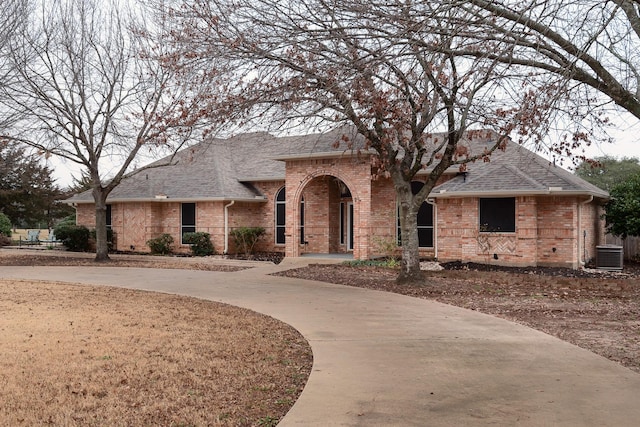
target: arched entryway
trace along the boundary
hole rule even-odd
[[[295,229],[291,230],[292,242],[296,247],[290,252],[298,256],[306,254],[349,254],[353,252],[358,236],[354,231],[356,222],[356,210],[354,206],[354,198],[348,185],[338,177],[330,175],[321,175],[319,176],[311,176],[299,186],[296,196],[291,205],[295,210],[293,221]]]

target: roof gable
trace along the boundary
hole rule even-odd
[[[467,165],[467,171],[444,183],[434,188],[431,197],[444,197],[491,194],[497,195],[540,194],[582,194],[602,198],[608,198],[608,193],[547,160],[535,153],[515,143],[510,141],[504,150],[496,150],[486,162],[480,161]],[[485,143],[468,142],[469,155],[479,154],[488,147]]]
[[[354,150],[364,148],[363,139],[355,134],[354,129],[342,127],[326,133],[297,136],[276,137],[264,132],[248,133],[225,139],[213,138],[178,152],[173,158],[167,157],[150,164],[148,168],[131,173],[109,195],[107,202],[167,199],[182,201],[209,200],[264,200],[264,196],[258,192],[251,182],[285,180],[285,162],[278,159],[341,155],[352,155],[355,151],[338,147],[347,134],[355,146]],[[431,197],[455,197],[483,195],[502,195],[564,193],[592,195],[596,197],[607,198],[607,193],[516,143],[509,142],[504,150],[496,150],[486,162],[481,160],[467,164],[467,171],[434,188]],[[466,139],[461,142],[469,156],[482,155],[494,144],[495,135],[489,131],[470,133],[472,140]],[[90,191],[73,196],[67,202],[92,203],[93,199]]]
[[[212,138],[203,142],[182,150],[173,157],[167,157],[152,163],[147,167],[127,175],[108,197],[108,202],[121,201],[137,201],[162,199],[181,200],[261,200],[265,199],[250,182],[285,179],[285,163],[277,159],[294,155],[308,156],[331,153],[351,155],[351,151],[336,147],[344,135],[351,133],[355,140],[360,140],[347,128],[339,128],[327,133],[297,136],[277,137],[265,132],[248,133],[225,139]],[[90,191],[72,196],[67,202],[86,203],[94,202]]]

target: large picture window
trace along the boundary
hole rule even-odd
[[[479,226],[481,232],[515,232],[515,198],[511,197],[509,198],[483,198],[479,199]]]
[[[182,243],[184,239],[184,235],[187,233],[192,233],[196,231],[196,203],[182,203],[181,208],[181,233]]]
[[[275,205],[275,244],[285,244],[286,216],[286,198],[285,189],[283,186],[278,192],[276,196]]]
[[[426,248],[432,248],[433,246],[434,235],[433,206],[425,201],[422,204],[417,215],[417,226],[419,243],[419,247]],[[411,183],[412,189],[412,193],[415,195],[421,190],[424,184],[418,181],[414,181]],[[399,208],[398,206],[397,224],[398,245],[401,245],[401,233],[399,213]]]

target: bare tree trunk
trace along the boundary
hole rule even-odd
[[[107,210],[106,203],[106,199],[107,195],[104,189],[100,188],[94,188],[93,192],[94,196],[96,210],[95,215],[96,222],[95,226],[96,234],[96,253],[95,262],[105,262],[110,260],[108,253],[107,228],[106,227],[106,214]]]
[[[396,280],[398,284],[405,284],[418,283],[422,281],[422,274],[420,268],[419,245],[417,222],[417,210],[414,206],[414,198],[411,188],[411,182],[406,182],[399,177],[398,181],[394,179],[396,193],[399,205],[400,232],[401,236],[402,257],[401,270]]]

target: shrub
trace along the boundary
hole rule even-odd
[[[56,227],[67,226],[75,226],[76,224],[76,217],[75,213],[73,214],[68,216],[59,221]]]
[[[389,259],[393,259],[397,257],[398,252],[399,248],[398,243],[396,238],[387,237],[386,238],[375,236],[373,238],[373,242],[376,247],[377,251]]]
[[[8,246],[12,244],[12,242],[11,238],[3,234],[0,234],[0,247],[4,246]]]
[[[230,234],[234,241],[237,250],[246,255],[253,253],[253,249],[255,245],[258,241],[265,233],[265,229],[262,227],[241,227],[231,231]]]
[[[183,243],[191,245],[190,247],[191,251],[194,256],[207,256],[215,254],[215,250],[212,242],[210,234],[205,232],[195,232],[191,233],[185,233],[183,237]]]
[[[10,238],[12,233],[12,226],[11,221],[5,214],[0,212],[0,235],[6,236],[6,237]]]
[[[107,228],[107,241],[108,249],[109,251],[113,250],[114,245],[115,241],[115,234],[113,230],[114,229]],[[96,230],[92,228],[91,233],[91,238],[95,243],[96,239]]]
[[[83,226],[62,224],[57,226],[54,230],[54,233],[57,239],[61,241],[64,246],[70,251],[75,252],[84,252],[88,250],[90,245],[89,241],[91,233],[87,227]]]
[[[172,245],[174,241],[173,237],[169,234],[164,233],[157,237],[151,239],[146,242],[150,249],[152,254],[157,254],[164,255],[172,253],[173,249]]]

